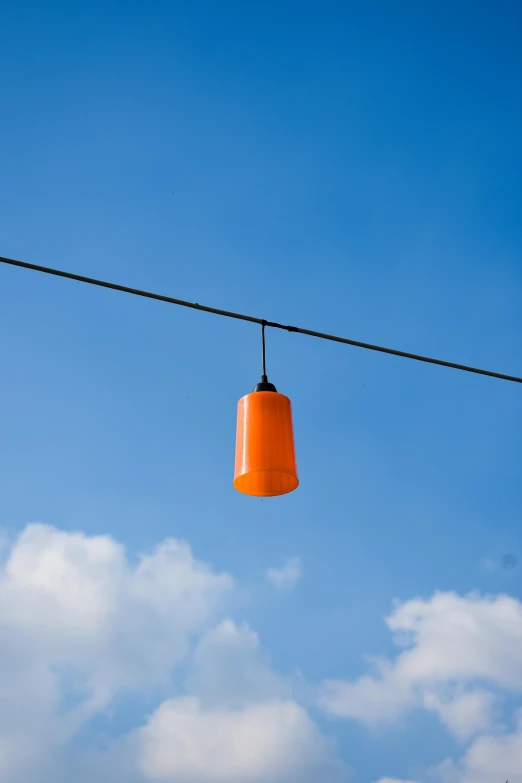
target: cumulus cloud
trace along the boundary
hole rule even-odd
[[[267,580],[278,590],[286,590],[294,588],[300,580],[302,576],[302,568],[300,559],[296,557],[292,557],[287,559],[282,568],[271,568],[267,570],[266,575]]]
[[[489,728],[493,720],[496,689],[522,693],[522,604],[514,598],[504,595],[493,597],[471,594],[465,597],[449,593],[437,593],[429,600],[412,600],[397,605],[386,621],[398,646],[404,649],[394,660],[373,660],[373,671],[352,682],[334,680],[323,683],[319,701],[324,710],[339,716],[358,719],[368,724],[392,720],[409,710],[419,707],[434,711],[457,738],[464,739]]]
[[[109,537],[67,533],[42,525],[29,525],[14,542],[0,574],[0,779],[30,768],[58,747],[64,746],[93,715],[106,708],[119,692],[144,690],[169,681],[172,668],[187,653],[190,637],[210,621],[234,584],[230,576],[216,573],[195,558],[187,544],[169,539],[133,567],[128,564],[123,547]]]
[[[235,585],[232,579],[195,558],[188,544],[171,538],[131,565],[122,546],[111,537],[65,532],[43,525],[30,525],[11,543],[0,572],[0,779],[4,783],[25,783],[36,778],[43,783],[110,781],[123,778],[129,783],[160,780],[183,783],[289,780],[334,783],[344,780],[345,769],[336,758],[331,745],[293,695],[290,681],[274,672],[254,630],[222,618]],[[131,694],[156,702],[149,720],[135,718],[135,728],[118,738],[104,741],[101,751],[89,726],[93,718],[118,709],[120,697]],[[173,694],[173,672],[183,664],[185,695]],[[73,750],[73,741],[81,731],[83,751]]]
[[[276,673],[271,666],[267,653],[261,648],[258,635],[245,623],[238,625],[230,620],[226,620],[203,635],[194,653],[191,669],[187,683],[188,691],[200,698],[206,706],[225,705],[231,708],[242,708],[247,704],[267,700],[291,698],[294,689],[292,681]]]
[[[375,782],[378,783],[417,783],[414,781],[408,781],[400,779],[387,777],[385,777]]]
[[[458,740],[465,740],[477,733],[488,729],[493,724],[495,697],[491,692],[478,688],[467,690],[462,690],[457,687],[445,702],[437,692],[425,690],[423,697],[423,706],[427,709],[437,713],[441,721]]]
[[[278,783],[282,780],[298,783],[323,780],[340,781],[345,779],[343,767],[334,757],[330,745],[321,735],[304,709],[292,701],[267,701],[246,706],[242,709],[216,707],[204,709],[197,698],[182,698],[165,701],[152,716],[146,727],[139,732],[138,739],[141,746],[140,764],[144,776],[150,780],[176,783]]]
[[[304,709],[292,697],[292,682],[274,672],[256,634],[245,623],[239,626],[228,619],[204,634],[194,654],[192,673],[186,684],[191,696],[164,701],[145,726],[136,733],[140,767],[146,779],[176,783],[275,783],[283,780],[298,783],[322,781],[333,783],[346,780],[346,768],[335,757],[333,745],[322,736]]]
[[[509,781],[509,783],[522,783],[522,710],[517,713],[515,730],[511,732],[496,734],[485,734],[475,739],[459,763],[447,759],[429,776],[439,780],[443,783],[489,783],[493,780]]]
[[[168,677],[173,664],[185,655],[190,636],[209,621],[233,585],[231,577],[225,574],[216,574],[206,565],[195,559],[188,545],[174,540],[166,540],[151,554],[141,558],[135,567],[129,567],[123,547],[108,536],[88,537],[80,533],[65,533],[43,525],[29,525],[15,543],[0,578],[0,629],[32,653],[33,659],[43,665],[53,665],[55,670],[72,665],[83,670],[85,681],[83,685],[89,692],[94,706],[102,706],[120,687],[133,688],[157,683]]]

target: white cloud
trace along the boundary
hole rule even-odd
[[[430,778],[439,780],[445,783],[489,783],[498,780],[502,783],[507,780],[511,783],[522,783],[522,710],[517,715],[516,727],[514,731],[498,734],[485,734],[476,738],[458,764],[451,760],[447,760],[431,773]]]
[[[426,709],[434,711],[438,714],[441,721],[458,740],[465,740],[477,733],[487,730],[493,723],[495,697],[492,693],[480,688],[460,692],[458,688],[446,701],[436,692],[425,691],[423,700],[423,704]]]
[[[216,627],[204,634],[194,653],[192,669],[188,679],[188,690],[202,700],[206,706],[225,705],[232,708],[242,708],[248,704],[266,700],[290,698],[294,690],[291,679],[282,677],[273,671],[267,654],[260,646],[258,635],[245,623],[239,626],[230,620],[225,620]]]
[[[248,626],[221,619],[234,586],[231,576],[217,573],[194,557],[188,545],[171,538],[130,566],[123,547],[112,538],[64,532],[44,525],[30,525],[11,543],[0,571],[0,776],[1,783],[26,783],[37,778],[42,783],[57,783],[125,780],[129,783],[146,783],[149,779],[204,783],[229,781],[288,780],[334,783],[344,780],[345,772],[330,744],[296,700],[291,681],[274,673],[255,633]],[[118,696],[131,693],[146,700],[154,697],[159,705],[143,726],[137,717],[135,729],[96,751],[97,739],[89,729],[89,720],[119,708]],[[183,662],[187,695],[173,698],[173,671]],[[84,751],[74,753],[70,743],[81,729]],[[192,639],[200,639],[192,654]],[[179,748],[173,762],[171,747]],[[264,753],[272,743],[276,752]]]
[[[392,721],[407,709],[415,705],[415,697],[410,684],[398,678],[392,664],[384,660],[376,660],[373,665],[377,672],[373,675],[364,675],[353,682],[334,680],[328,680],[323,683],[320,691],[319,704],[325,711],[340,717],[358,719],[366,723],[371,724],[383,721]]]
[[[236,710],[216,707],[204,709],[197,697],[168,700],[161,705],[138,735],[141,768],[145,778],[173,783],[279,783],[283,780],[289,783],[304,783],[308,781],[345,781],[345,771],[333,756],[331,747],[318,731],[304,709],[292,701],[267,701]]]
[[[414,781],[408,781],[400,779],[387,777],[385,777],[375,782],[378,783],[417,783]]]
[[[346,780],[346,769],[335,757],[331,743],[322,736],[308,714],[292,697],[292,682],[274,672],[256,634],[245,624],[239,626],[227,619],[203,636],[194,654],[192,672],[187,684],[190,696],[164,701],[145,726],[136,733],[136,742],[140,750],[140,766],[145,777],[155,780],[176,783],[270,783],[283,780],[298,783],[322,781],[333,783]]]
[[[184,657],[191,636],[209,622],[233,585],[230,576],[216,573],[194,558],[187,544],[168,540],[131,569],[122,546],[107,536],[88,537],[80,533],[67,533],[42,525],[29,525],[16,540],[0,572],[0,776],[3,781],[17,774],[24,775],[68,741],[94,714],[105,708],[121,690],[146,690],[152,686],[169,682],[172,667]]]
[[[353,682],[339,681],[326,681],[321,688],[320,704],[326,711],[339,716],[358,719],[369,724],[394,719],[407,710],[420,707],[435,711],[451,732],[462,740],[488,728],[493,720],[494,692],[498,688],[522,693],[522,603],[508,596],[489,597],[472,594],[464,597],[451,593],[436,593],[430,600],[416,599],[397,605],[387,622],[398,646],[405,648],[393,661],[383,660],[374,661],[375,672],[361,677]]]
[[[120,688],[142,687],[168,679],[172,667],[186,652],[190,635],[204,627],[234,584],[227,574],[216,574],[207,566],[194,558],[188,545],[174,540],[166,540],[150,555],[142,557],[133,569],[127,562],[123,547],[108,536],[88,537],[80,533],[65,533],[43,525],[29,525],[15,543],[0,578],[0,630],[15,637],[19,644],[33,651],[33,658],[42,665],[82,668],[87,686],[96,705],[101,706]]]
[[[491,597],[472,594],[464,597],[451,593],[436,593],[429,601],[413,600],[400,605],[387,621],[390,629],[397,634],[396,639],[413,646],[396,661],[399,672],[405,671],[413,681],[483,678],[494,682],[502,687],[522,689],[522,658],[520,652],[522,641],[522,604],[516,599],[506,595]]]
[[[299,582],[302,576],[302,568],[300,559],[296,557],[292,557],[287,559],[284,565],[280,569],[274,568],[268,569],[266,573],[266,579],[278,590],[291,589]]]

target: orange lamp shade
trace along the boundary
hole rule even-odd
[[[242,397],[238,404],[234,488],[247,495],[265,497],[286,494],[296,489],[299,483],[295,455],[291,405],[289,398],[275,391],[255,391]]]

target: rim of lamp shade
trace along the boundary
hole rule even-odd
[[[294,474],[281,471],[278,472],[258,470],[247,474],[241,474],[234,479],[233,485],[236,490],[243,494],[255,497],[276,497],[291,493],[299,486],[299,478]],[[273,481],[269,482],[261,481],[263,473],[270,473]]]

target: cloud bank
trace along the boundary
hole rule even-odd
[[[196,559],[188,544],[171,538],[131,563],[122,545],[110,537],[60,531],[45,525],[28,525],[14,541],[5,543],[0,573],[0,780],[4,783],[108,783],[117,780],[138,783],[344,783],[350,774],[327,731],[320,727],[301,698],[303,683],[275,670],[255,631],[246,623],[235,623],[228,614],[237,589],[233,578]],[[403,774],[402,779],[382,777],[375,783],[490,783],[494,778],[522,783],[522,711],[516,707],[522,693],[522,603],[509,596],[458,595],[450,592],[396,604],[386,621],[398,649],[395,657],[373,659],[369,670],[356,679],[325,680],[319,688],[319,705],[328,715],[369,725],[392,723],[415,710],[430,711],[462,746],[457,758],[444,760],[423,776]],[[273,583],[282,589],[297,581],[287,563]]]
[[[309,714],[294,700],[287,680],[273,671],[256,635],[247,625],[239,626],[226,618],[227,605],[235,588],[233,579],[195,558],[188,544],[171,538],[131,566],[122,545],[110,537],[60,531],[46,525],[29,525],[12,544],[0,572],[0,778],[3,783],[98,781],[121,779],[131,782],[162,781],[173,783],[269,783],[281,780],[309,783],[342,783],[347,769],[336,757],[332,742],[323,736]],[[142,717],[131,730],[97,735],[92,722],[102,719],[117,727],[122,698],[158,699],[151,715]]]

